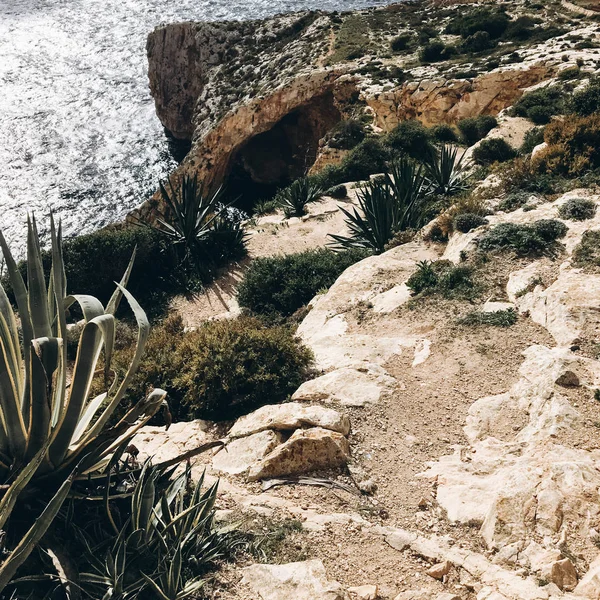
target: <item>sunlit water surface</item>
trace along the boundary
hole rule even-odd
[[[147,34],[158,24],[186,20],[244,19],[264,17],[275,13],[311,8],[343,10],[387,3],[380,0],[0,0],[0,226],[16,251],[21,252],[24,221],[27,211],[35,211],[39,219],[53,209],[62,219],[66,236],[88,232],[119,219],[153,192],[159,179],[164,177],[175,164],[170,154],[148,90],[145,45]]]

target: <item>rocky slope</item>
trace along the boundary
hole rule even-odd
[[[488,224],[467,233],[454,233],[446,244],[427,241],[428,227],[412,241],[351,266],[328,291],[314,298],[297,332],[315,354],[319,375],[299,388],[289,404],[264,406],[225,430],[203,421],[173,425],[168,431],[145,427],[136,441],[145,454],[166,459],[220,436],[227,445],[213,456],[196,458],[194,472],[206,469],[210,479],[220,478],[219,520],[295,525],[276,564],[252,564],[221,572],[213,597],[231,600],[369,600],[447,600],[600,599],[600,442],[595,392],[600,386],[600,361],[598,355],[600,276],[574,263],[573,253],[587,231],[600,231],[600,195],[593,189],[579,189],[532,202],[510,213],[497,210],[503,197],[490,179],[484,182],[492,214]],[[597,49],[572,49],[565,34],[520,51],[522,60],[470,79],[441,79],[437,67],[414,67],[410,81],[386,89],[358,70],[363,62],[325,64],[337,51],[335,42],[318,45],[329,26],[338,37],[347,16],[333,17],[314,13],[252,25],[294,32],[277,51],[291,43],[313,66],[287,73],[283,83],[251,100],[240,98],[228,113],[221,115],[222,96],[216,95],[217,77],[236,57],[224,58],[224,26],[182,25],[155,31],[150,40],[149,51],[163,56],[154,89],[161,89],[161,119],[174,134],[186,137],[193,128],[193,149],[182,166],[217,179],[228,173],[243,147],[301,106],[307,123],[325,111],[332,121],[344,113],[348,97],[373,115],[376,128],[385,130],[409,116],[434,124],[484,112],[496,113],[511,104],[528,87],[554,80],[551,75],[581,59],[595,72]],[[339,233],[344,227],[334,200],[328,199],[303,219],[285,221],[281,214],[256,220],[251,227],[251,255],[266,255],[324,244],[326,233]],[[556,252],[534,258],[501,253],[477,262],[477,242],[499,223],[525,224],[548,218],[561,220],[569,230]],[[422,260],[471,264],[485,292],[468,298],[414,297],[406,284]],[[517,148],[531,123],[502,114],[488,137],[501,137]],[[573,198],[589,198],[597,207],[595,217],[582,221],[561,219],[558,208]],[[168,75],[168,44],[176,44],[183,74],[193,55],[196,88]],[[519,316],[509,328],[464,323],[470,313],[492,314],[511,308]],[[200,310],[196,319],[237,314],[232,288],[227,302]],[[192,38],[205,41],[209,31],[221,42],[201,58]],[[570,35],[596,36],[596,24],[580,22]],[[273,57],[264,39],[257,60],[269,62]],[[226,35],[240,36],[241,24]],[[357,200],[350,189],[349,204]]]

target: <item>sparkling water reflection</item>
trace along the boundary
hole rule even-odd
[[[0,226],[14,247],[20,247],[25,213],[33,209],[40,217],[52,209],[62,217],[66,235],[88,232],[120,218],[155,189],[158,182],[174,165],[148,91],[145,52],[146,34],[160,23],[187,20],[247,19],[267,16],[274,13],[311,8],[346,10],[370,5],[385,4],[383,0],[152,0],[0,0]]]

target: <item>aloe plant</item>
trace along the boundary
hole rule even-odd
[[[45,510],[22,541],[0,566],[0,591],[19,565],[23,563],[60,508],[74,478],[91,478],[107,467],[115,450],[128,443],[135,434],[165,403],[166,392],[157,389],[133,406],[121,420],[112,425],[110,420],[140,362],[149,332],[149,323],[144,311],[125,287],[132,269],[135,253],[124,276],[105,308],[95,297],[81,295],[69,296],[62,257],[62,232],[51,217],[52,265],[48,286],[43,271],[39,238],[35,218],[28,219],[27,250],[27,286],[1,232],[0,244],[18,309],[21,329],[4,289],[0,286],[0,481],[8,486],[0,503],[0,526],[7,522],[17,498],[27,493],[51,497]],[[115,341],[115,313],[123,295],[130,305],[138,324],[138,337],[134,356],[122,380],[111,375],[111,359]],[[66,337],[67,333],[66,312],[75,303],[81,307],[84,321],[75,362],[69,377],[67,371]],[[103,378],[105,391],[94,397],[89,396],[102,352],[104,356]]]
[[[425,178],[422,166],[417,166],[408,159],[404,158],[392,163],[390,170],[383,178],[370,181],[358,191],[358,209],[348,210],[341,206],[339,208],[345,216],[346,225],[349,230],[350,236],[330,235],[333,240],[333,246],[341,249],[360,248],[370,249],[378,253],[383,252],[387,244],[396,233],[409,229],[416,229],[422,226],[424,218],[423,205]]]
[[[430,193],[448,196],[454,195],[467,189],[468,185],[468,171],[473,163],[465,159],[464,153],[458,158],[458,147],[445,144],[438,149],[433,150],[429,158],[425,163],[426,175],[429,186]]]
[[[201,571],[202,566],[215,561],[222,555],[222,536],[213,530],[214,507],[218,482],[203,491],[204,474],[188,494],[190,478],[189,468],[174,479],[166,489],[159,491],[158,480],[165,478],[165,469],[160,466],[152,466],[147,462],[132,494],[130,516],[121,529],[116,529],[116,538],[105,551],[106,542],[95,544],[82,533],[82,539],[87,548],[87,556],[92,568],[90,572],[80,574],[82,583],[93,591],[99,591],[103,596],[118,599],[156,597],[162,600],[182,600],[197,595],[204,584],[203,578],[191,576],[187,577],[186,573]]]
[[[308,204],[320,201],[324,194],[324,190],[307,177],[303,177],[295,181],[288,187],[280,191],[277,196],[277,200],[282,207],[286,216],[289,217],[295,216],[300,217],[306,213],[306,207]]]

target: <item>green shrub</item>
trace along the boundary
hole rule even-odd
[[[533,162],[539,172],[555,175],[573,177],[582,175],[600,167],[600,114],[594,114],[586,117],[572,117],[564,120],[556,121],[546,127],[544,137],[548,146],[537,156]]]
[[[486,136],[491,130],[497,126],[497,121],[495,117],[487,115],[481,115],[477,117],[466,118],[458,122],[457,126],[461,133],[464,142],[470,146],[474,144]]]
[[[587,271],[592,271],[597,272],[600,268],[600,231],[596,230],[589,230],[584,233],[580,242],[573,252],[573,266],[579,268],[583,268]]]
[[[531,38],[534,34],[536,25],[540,23],[540,19],[535,18],[528,15],[523,15],[514,20],[509,23],[504,35],[504,38],[510,40],[524,41]]]
[[[391,41],[390,46],[392,51],[397,53],[406,51],[412,48],[414,41],[414,36],[409,33],[405,33],[394,37]]]
[[[522,154],[531,154],[535,147],[543,143],[544,141],[544,127],[534,127],[525,134],[524,140],[519,151]]]
[[[466,38],[462,45],[462,51],[469,53],[477,53],[485,51],[495,47],[496,43],[492,39],[489,33],[485,31],[479,31]]]
[[[365,137],[365,124],[356,119],[342,120],[328,135],[328,143],[330,147],[338,149],[350,150],[358,145]]]
[[[458,321],[459,324],[471,326],[493,326],[506,328],[515,324],[518,320],[518,316],[515,310],[511,308],[510,309],[492,312],[486,312],[474,311],[469,313]]]
[[[571,99],[571,107],[574,112],[581,116],[588,116],[600,111],[600,78],[593,78],[588,85],[588,86],[574,94]]]
[[[543,125],[549,123],[553,115],[563,114],[565,107],[564,93],[558,87],[546,87],[528,93],[522,96],[514,105],[511,112],[515,116],[523,117],[529,119],[538,125]]]
[[[432,148],[430,132],[422,123],[416,120],[409,120],[401,122],[391,131],[385,136],[384,141],[385,146],[396,152],[404,153],[413,158],[420,160],[428,158]]]
[[[474,151],[472,156],[477,164],[488,165],[498,162],[505,162],[516,157],[517,153],[504,139],[498,138],[484,139]]]
[[[324,189],[343,183],[368,179],[371,175],[384,172],[389,158],[389,150],[384,146],[379,138],[366,138],[347,154],[340,165],[326,167],[318,174],[310,178]]]
[[[527,192],[522,191],[510,192],[498,205],[498,210],[505,212],[512,212],[526,205],[529,200],[532,194]]]
[[[457,53],[457,49],[453,46],[447,45],[438,39],[434,39],[421,47],[419,54],[420,61],[424,63],[434,63],[449,59]]]
[[[310,301],[321,289],[330,287],[343,272],[351,265],[367,256],[367,252],[354,250],[337,253],[327,249],[318,249],[295,254],[264,258],[258,258],[251,263],[238,289],[238,300],[241,306],[255,314],[275,318],[287,318]]]
[[[258,216],[262,216],[272,214],[276,212],[280,208],[280,204],[278,200],[274,198],[260,201],[254,204],[253,211],[254,215]]]
[[[572,198],[560,206],[558,210],[559,216],[564,219],[580,221],[591,219],[595,216],[597,209],[597,205],[592,199]]]
[[[434,262],[424,261],[418,264],[417,270],[408,280],[406,284],[414,295],[440,295],[446,298],[455,298],[470,299],[476,297],[480,291],[479,286],[474,283],[472,277],[473,273],[471,268],[467,266],[457,266],[446,260],[439,260]]]
[[[555,250],[557,240],[565,236],[569,228],[561,222],[554,220],[542,220],[529,224],[502,223],[494,227],[479,240],[479,248],[484,251],[513,249],[519,255],[538,254]]]
[[[486,32],[491,38],[496,39],[501,37],[506,30],[510,22],[508,16],[500,10],[496,10],[487,8],[479,8],[464,14],[459,14],[450,21],[446,28],[447,33],[461,36],[467,38],[479,32]]]
[[[246,317],[230,320],[207,322],[194,332],[183,333],[183,323],[179,317],[172,317],[152,329],[143,359],[125,398],[130,403],[145,396],[149,386],[162,386],[168,393],[170,407],[175,421],[202,418],[230,420],[263,405],[285,401],[309,376],[312,360],[311,352],[299,342],[290,329],[284,326],[268,327],[255,318]],[[116,352],[113,358],[113,368],[118,374],[122,374],[132,356],[133,348],[127,348]]]
[[[443,123],[430,128],[430,134],[433,139],[438,142],[445,143],[456,143],[459,141],[457,132],[453,126]]]
[[[561,81],[568,81],[580,78],[582,74],[579,66],[571,66],[559,72],[558,77]]]
[[[348,194],[347,188],[344,184],[340,184],[333,187],[326,191],[325,195],[337,199],[342,199],[347,198]]]
[[[456,216],[453,221],[453,226],[455,230],[463,233],[467,233],[471,230],[487,224],[489,221],[481,215],[470,213],[461,213]]]
[[[289,398],[303,382],[310,378],[313,357],[311,351],[302,345],[289,328],[283,326],[275,327],[266,327],[257,319],[246,317],[206,323],[195,332],[186,334],[183,338],[173,359],[174,371],[174,387],[181,395],[181,406],[188,415],[203,418],[230,420],[266,404],[279,403]]]

